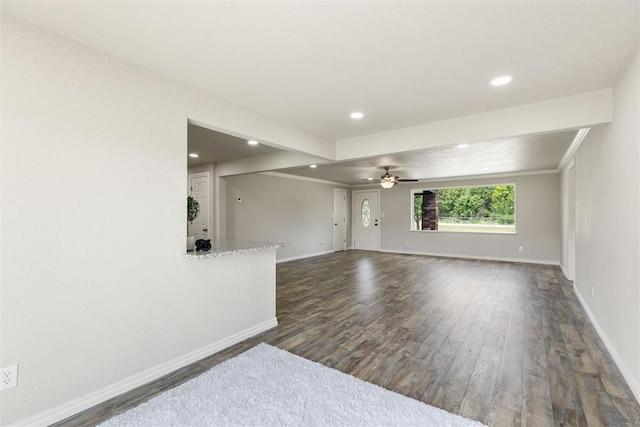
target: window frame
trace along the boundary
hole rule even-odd
[[[410,188],[410,219],[409,232],[441,233],[472,234],[483,235],[489,234],[492,235],[517,235],[518,226],[517,225],[517,196],[518,198],[517,186],[515,182],[508,182],[504,183],[484,184],[462,185],[439,186]],[[498,231],[480,231],[458,230],[436,230],[428,229],[424,230],[420,229],[415,229],[414,206],[414,198],[417,193],[421,193],[425,191],[437,191],[445,189],[458,188],[498,187],[496,186],[513,186],[514,192],[514,212],[513,217],[514,221],[513,226],[515,231],[506,231],[502,232]]]

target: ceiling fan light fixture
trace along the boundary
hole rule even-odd
[[[385,166],[384,168],[385,172],[380,178],[379,182],[381,186],[385,189],[390,189],[396,184],[407,182],[418,182],[418,179],[400,179],[399,177],[392,174],[389,171],[391,167]],[[372,181],[372,178],[362,178],[363,181]]]
[[[383,188],[388,189],[392,188],[397,182],[398,177],[395,176],[389,173],[389,171],[390,167],[385,167],[385,174],[381,176],[381,178],[380,183]]]

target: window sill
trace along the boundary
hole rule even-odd
[[[483,235],[506,235],[510,236],[517,235],[517,232],[501,232],[479,231],[464,231],[442,230],[409,230],[410,232],[415,233],[432,233],[455,234],[460,234]]]

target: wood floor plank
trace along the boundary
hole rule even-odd
[[[486,422],[489,417],[491,406],[491,400],[486,398],[487,395],[492,394],[494,389],[499,366],[501,353],[491,346],[483,346],[468,383],[459,413],[465,417],[481,421]]]
[[[497,305],[497,301],[490,297],[486,297],[477,314],[471,327],[465,336],[465,340],[462,345],[448,371],[446,377],[435,396],[433,403],[437,406],[451,412],[458,413],[472,375],[481,352],[484,341],[486,337],[490,321]]]
[[[522,389],[523,385],[522,376],[524,361],[524,322],[525,300],[515,295],[512,300],[510,312],[497,375],[492,398],[492,406],[487,420],[489,424],[495,423],[499,425],[520,425],[522,405]],[[508,424],[512,421],[516,424]]]
[[[553,415],[553,411],[549,384],[546,378],[538,377],[537,375],[527,372],[524,377],[523,382],[523,398],[522,421],[522,426],[551,426],[555,425]]]
[[[60,422],[58,426],[91,426],[132,407],[169,388],[173,387],[262,342],[267,343],[419,400],[494,426],[640,426],[640,407],[577,300],[570,283],[556,266],[456,259],[359,251],[337,253],[277,264],[277,308],[278,326],[162,378]]]

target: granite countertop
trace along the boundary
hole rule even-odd
[[[213,258],[217,257],[270,250],[285,247],[289,247],[289,244],[285,243],[262,242],[252,241],[225,240],[221,241],[212,241],[212,248],[208,251],[189,251],[184,254],[185,258],[190,260],[197,259]]]

